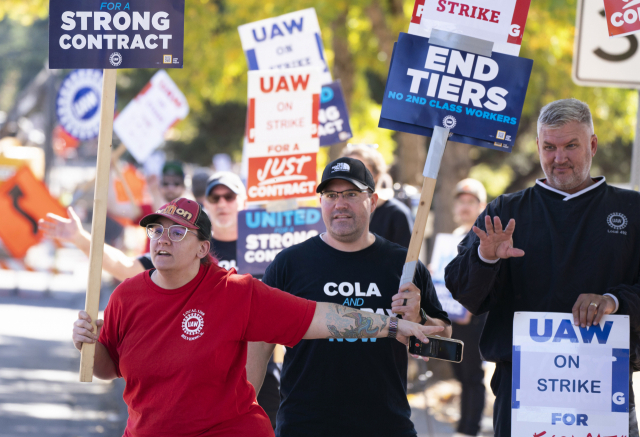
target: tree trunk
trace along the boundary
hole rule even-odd
[[[354,86],[354,82],[355,68],[352,54],[349,49],[348,38],[348,28],[347,24],[348,4],[346,4],[345,8],[331,24],[333,36],[332,41],[332,46],[334,54],[333,76],[335,80],[340,78],[347,108],[350,112],[351,106],[351,102]],[[329,161],[337,159],[347,142],[341,142],[331,146],[329,152]]]

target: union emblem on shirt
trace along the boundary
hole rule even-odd
[[[203,335],[204,319],[204,312],[198,310],[192,309],[184,313],[184,317],[182,323],[182,329],[184,333],[180,336],[184,339],[188,341],[192,341],[198,339]]]

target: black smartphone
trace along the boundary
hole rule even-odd
[[[444,360],[458,363],[462,361],[464,343],[460,340],[445,338],[434,336],[427,336],[429,343],[423,343],[415,337],[411,335],[409,346],[409,352],[414,355],[418,355],[435,359]]]

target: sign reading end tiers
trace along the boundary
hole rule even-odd
[[[183,68],[184,16],[184,0],[133,0],[118,2],[95,0],[50,0],[49,52],[49,68]]]

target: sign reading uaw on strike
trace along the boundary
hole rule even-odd
[[[614,315],[604,316],[599,324],[586,327],[574,326],[572,314],[555,313],[516,312],[514,318],[513,332],[512,411],[512,436],[573,436],[577,437],[614,436],[629,436],[629,349],[630,329],[628,316]]]
[[[430,39],[409,34],[401,33],[395,47],[384,96],[379,127],[428,136],[432,136],[433,126],[441,126],[451,130],[451,140],[503,151],[511,151],[515,141],[533,62],[528,59],[493,52],[490,57],[430,44]]]
[[[319,149],[319,137],[318,120],[321,88],[320,81],[321,71],[316,68],[297,68],[299,69],[249,71],[248,83],[247,149],[248,165],[248,202],[257,203],[294,198],[314,197],[316,185],[316,156]]]
[[[53,69],[62,68],[183,68],[184,13],[185,0],[135,0],[123,1],[81,0],[50,0],[49,31],[49,67]]]

